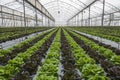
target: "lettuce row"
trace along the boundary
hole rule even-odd
[[[57,30],[55,30],[53,31],[38,42],[33,46],[28,49],[26,49],[28,50],[22,53],[20,53],[13,59],[8,61],[8,64],[5,66],[0,66],[0,77],[3,77],[3,79],[8,80],[9,79],[14,75],[20,71],[21,67],[24,63],[25,62],[31,57],[29,56],[32,56],[35,52],[35,50],[36,52],[39,48],[45,41],[46,40],[49,38],[50,38],[50,36]]]
[[[81,72],[83,78],[87,80],[91,80],[91,77],[94,78],[98,79],[97,78],[101,77],[102,78],[98,80],[109,80],[109,78],[107,78],[103,69],[104,68],[102,68],[96,64],[95,60],[91,58],[87,55],[86,55],[84,50],[81,48],[80,47],[73,39],[64,29],[65,36],[68,41],[73,53],[74,53],[75,58],[76,60],[76,64],[78,68]],[[96,79],[94,79],[92,79],[94,80]]]
[[[46,58],[41,67],[38,69],[37,74],[35,80],[58,80],[58,72],[57,74],[58,70],[59,63],[59,59],[60,53],[59,55],[60,51],[60,31],[62,30],[59,30],[56,35],[56,37],[55,37],[53,42],[50,48]]]
[[[76,36],[82,40],[94,50],[98,51],[100,53],[104,56],[114,64],[120,66],[120,56],[115,54],[116,53],[112,52],[112,50],[105,48],[102,46],[100,46],[94,42],[84,37],[77,34],[72,31],[70,31],[72,34]]]
[[[23,45],[27,45],[28,44],[33,40],[39,37],[40,36],[44,35],[46,33],[51,31],[46,31],[48,32],[43,32],[43,33],[36,36],[28,39],[22,42],[21,42],[18,44],[14,46],[13,47],[6,50],[0,50],[0,57],[3,57],[5,54],[13,52],[11,51],[14,50],[23,46]]]
[[[23,36],[31,34],[37,32],[43,31],[47,29],[50,29],[48,28],[42,28],[44,27],[40,28],[36,28],[28,27],[30,28],[25,29],[27,28],[22,27],[18,28],[19,27],[15,28],[9,27],[11,28],[0,28],[1,35],[0,36],[0,43],[3,42],[10,40],[12,40]],[[24,30],[26,29],[27,30],[27,34]]]
[[[115,41],[115,42],[120,42],[120,38],[119,37],[113,36],[112,35],[119,35],[119,34],[112,34],[108,32],[108,29],[107,30],[104,30],[104,29],[99,29],[99,28],[96,28],[96,29],[94,28],[93,29],[90,29],[90,28],[87,29],[86,27],[85,29],[80,29],[80,28],[78,28],[74,30],[81,31],[81,32],[87,33],[87,34],[90,34],[95,36],[98,36],[103,38],[109,39],[109,40]],[[112,31],[111,31],[112,33],[116,33],[116,30],[115,31],[112,29]],[[118,29],[118,33],[119,33],[119,29]],[[103,31],[102,34],[101,31]],[[113,32],[114,31],[114,32]],[[104,34],[103,34],[104,33]],[[109,34],[108,33],[109,33]]]

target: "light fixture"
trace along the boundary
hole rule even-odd
[[[58,11],[58,14],[60,14],[60,11]]]

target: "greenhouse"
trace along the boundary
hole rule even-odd
[[[0,80],[120,80],[120,0],[0,0]]]

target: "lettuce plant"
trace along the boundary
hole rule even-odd
[[[88,79],[96,75],[96,74],[100,76],[104,76],[105,75],[104,71],[101,67],[97,67],[99,66],[95,64],[87,64],[83,66],[82,72],[82,76],[87,79]]]

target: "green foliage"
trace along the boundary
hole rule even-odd
[[[91,58],[87,56],[85,57],[81,57],[76,61],[76,65],[77,64],[79,69],[82,70],[83,66],[86,64],[95,64],[95,60],[94,60]]]
[[[28,39],[22,42],[21,42],[18,44],[14,46],[13,47],[6,50],[0,50],[0,57],[3,57],[5,54],[10,53],[14,50],[17,49],[18,49],[26,45],[30,45],[28,44],[33,41],[33,40],[38,38],[48,32],[51,32],[49,31],[45,32],[42,32],[44,33],[37,35],[34,37]]]
[[[118,27],[108,27],[110,28],[102,27],[89,27],[91,28],[87,27],[83,27],[79,28],[81,27],[77,28],[74,27],[74,30],[76,30],[89,34],[96,36],[97,36],[107,39],[112,40],[110,41],[120,42],[120,38],[118,37],[120,34],[120,28]]]
[[[44,27],[38,28],[40,27],[34,28],[30,27],[26,29],[26,30],[25,32],[25,28],[23,27],[19,27],[15,28],[11,27],[9,28],[0,28],[1,35],[0,36],[0,42],[6,41],[9,40],[15,39],[19,37],[31,34],[37,32],[43,31],[49,29],[51,29],[46,27],[42,28]],[[27,31],[27,34],[26,32]]]
[[[70,31],[71,33],[82,40],[88,45],[92,48],[90,49],[92,49],[98,52],[108,59],[109,60],[113,62],[114,64],[119,65],[120,63],[118,60],[119,59],[113,59],[116,57],[112,57],[117,55],[113,52],[113,51],[102,46],[100,46],[94,42],[84,37],[79,35],[72,31]]]
[[[111,62],[119,66],[120,66],[120,56],[119,55],[115,55],[111,57],[113,58],[110,59]]]
[[[58,80],[57,77],[50,75],[52,76],[50,76],[46,74],[42,74],[38,76],[36,80]]]
[[[0,57],[3,57],[4,55],[4,54],[12,52],[9,50],[10,49],[6,50],[0,50]]]
[[[83,71],[81,73],[83,78],[85,78],[85,80],[86,80],[90,79],[91,80],[90,78],[92,77],[92,79],[95,78],[95,75],[98,75],[100,77],[101,76],[105,76],[104,70],[96,64],[94,63],[96,63],[94,59],[90,58],[86,53],[85,55],[86,52],[81,48],[80,47],[73,39],[74,38],[70,37],[70,36],[64,29],[64,32],[66,36],[65,36],[67,39],[71,47],[72,51],[74,54],[76,61],[77,66],[80,71]],[[83,42],[85,39],[86,43],[93,44],[93,45],[90,46],[94,46],[94,44],[91,42],[87,42],[88,40],[84,38],[82,39],[84,39]],[[93,47],[96,49],[98,49],[98,46],[95,46],[97,47]],[[83,38],[81,37],[80,37],[81,39]],[[95,79],[97,80],[97,78]],[[75,33],[74,34],[75,36]],[[76,35],[77,37],[77,34]]]
[[[24,63],[26,61],[35,53],[35,51],[39,50],[38,49],[45,41],[46,40],[49,38],[50,38],[50,36],[56,31],[52,31],[50,34],[49,33],[47,37],[45,37],[39,41],[37,42],[39,43],[37,43],[33,46],[28,49],[26,49],[28,50],[22,53],[19,53],[14,59],[10,60],[6,66],[0,67],[0,77],[4,77],[8,79],[12,77],[14,75],[20,71],[21,67]]]
[[[82,76],[87,79],[88,79],[96,75],[102,76],[106,75],[104,73],[104,71],[101,67],[97,67],[99,66],[95,64],[87,64],[83,66],[82,72]]]
[[[57,76],[58,66],[59,65],[50,63],[48,64],[43,64],[41,67],[40,72],[43,73],[49,73],[50,77],[52,74],[53,76]]]
[[[57,80],[58,75],[57,71],[58,73],[59,59],[60,54],[59,56],[60,50],[60,31],[62,30],[59,30],[56,35],[56,37],[55,37],[53,42],[47,54],[47,56],[45,60],[42,65],[37,72],[36,80]]]
[[[105,76],[101,76],[96,74],[96,75],[88,79],[89,80],[111,80],[109,78]]]

